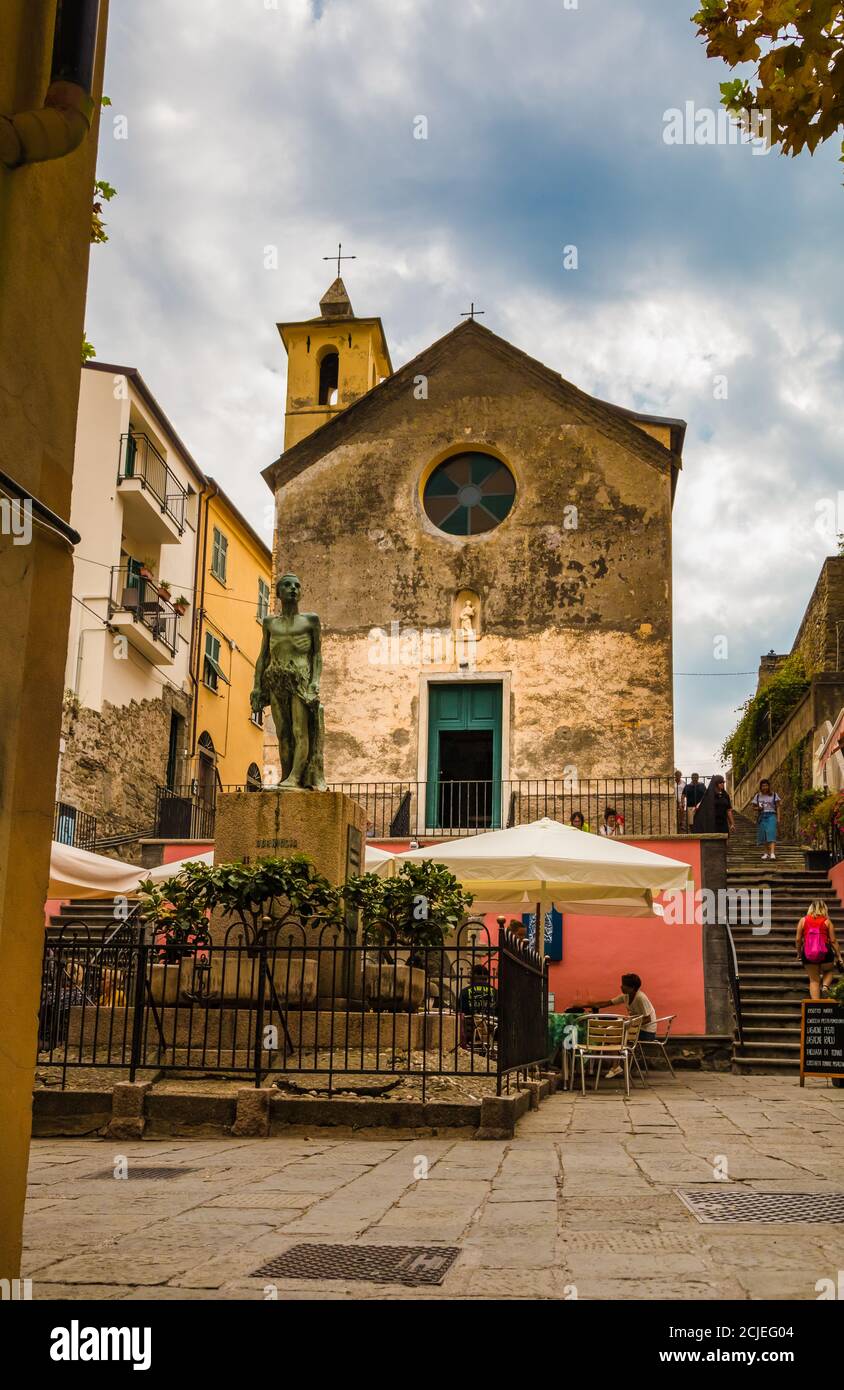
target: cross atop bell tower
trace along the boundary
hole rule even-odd
[[[288,366],[284,448],[289,449],[392,374],[392,367],[381,318],[356,318],[347,290],[339,273],[341,261],[357,258],[343,255],[341,244],[336,256],[322,258],[336,261],[338,274],[319,301],[320,317],[307,320],[279,323],[278,329],[288,356]]]

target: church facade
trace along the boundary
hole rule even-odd
[[[440,784],[488,785],[488,824],[501,824],[501,786],[528,779],[669,777],[673,770],[671,520],[685,427],[682,421],[639,415],[592,398],[470,317],[394,373],[379,318],[356,319],[340,278],[323,297],[319,318],[278,327],[289,356],[285,451],[263,474],[276,499],[275,574],[294,571],[303,582],[302,608],[322,618],[326,774],[330,783],[417,782],[430,799]]]

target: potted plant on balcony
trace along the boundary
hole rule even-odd
[[[844,810],[844,793],[829,793],[825,796],[818,790],[803,797],[803,808],[800,818],[800,830],[806,868],[810,870],[829,870],[831,862],[831,853],[829,845],[831,826],[840,824]]]
[[[153,562],[149,560],[142,560],[139,566],[139,572],[140,578],[150,582],[154,581],[154,577]]]
[[[160,580],[157,587],[159,596],[166,601],[170,601],[172,590],[169,581]]]
[[[417,1011],[423,1003],[427,992],[426,965],[428,954],[425,947],[442,947],[463,921],[473,900],[472,895],[464,892],[455,876],[443,865],[425,861],[420,863],[405,862],[393,878],[381,878],[371,873],[351,878],[343,890],[347,907],[360,912],[363,940],[371,950],[364,962],[362,985],[365,999],[373,1009]]]
[[[189,606],[189,601],[184,595],[180,595],[172,600],[172,605],[179,616],[183,616]]]

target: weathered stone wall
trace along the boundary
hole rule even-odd
[[[176,691],[165,687],[161,698],[117,706],[106,702],[101,713],[65,700],[62,731],[65,742],[60,771],[60,799],[97,818],[97,836],[107,836],[135,830],[150,831],[155,819],[156,786],[166,783],[172,709],[183,717],[185,731],[189,729],[190,700]],[[140,846],[129,844],[114,851],[118,858],[140,863]]]
[[[802,652],[809,674],[839,670],[844,656],[844,556],[826,558],[796,637],[793,650]]]
[[[454,595],[469,588],[480,596],[483,619],[474,675],[511,674],[509,777],[560,777],[565,766],[575,765],[580,776],[670,775],[673,768],[671,649],[671,481],[669,456],[632,426],[616,429],[585,418],[537,380],[472,339],[457,344],[429,370],[426,400],[415,400],[412,390],[395,392],[322,458],[281,484],[277,494],[276,573],[293,569],[303,580],[302,609],[319,613],[324,631],[326,738],[326,774],[330,781],[417,778],[420,716],[420,674],[457,670],[456,661],[420,665],[412,634],[452,628]],[[427,520],[420,501],[420,483],[433,463],[456,447],[493,451],[505,460],[516,478],[517,497],[509,517],[496,530],[470,540],[443,535]],[[371,629],[389,631],[393,621],[407,641],[386,665],[375,660]],[[577,508],[577,529],[565,525],[570,505]]]

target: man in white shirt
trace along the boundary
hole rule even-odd
[[[621,994],[605,1001],[592,1001],[587,1007],[600,1009],[617,1004],[625,1004],[631,1017],[642,1016],[642,1025],[639,1036],[641,1041],[653,1041],[656,1037],[657,1016],[653,1005],[641,988],[642,982],[640,977],[632,972],[621,976]],[[621,1067],[614,1067],[607,1074],[608,1078],[621,1073]]]

